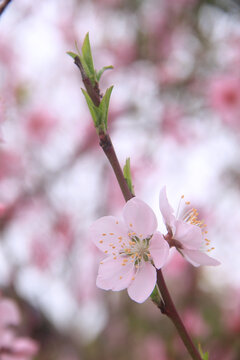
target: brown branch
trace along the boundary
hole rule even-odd
[[[1,3],[3,4],[0,4],[0,17],[4,11],[10,3],[12,0],[6,0]]]
[[[100,105],[101,99],[100,91],[97,83],[93,86],[90,79],[87,76],[80,59],[79,56],[76,56],[74,60],[75,65],[76,64],[80,71],[82,78],[82,80],[84,84],[88,94],[92,100],[94,104],[94,105],[98,107]]]
[[[163,301],[158,304],[158,306],[162,313],[166,315],[171,319],[175,326],[181,338],[193,360],[202,360],[200,355],[193,343],[179,315],[178,314],[170,295],[163,277],[161,270],[157,270],[157,284],[161,293]],[[122,170],[117,157],[110,137],[108,133],[104,132],[99,132],[100,145],[109,161],[114,172],[120,187],[123,195],[126,201],[130,200],[134,196],[129,189]],[[79,67],[85,87],[95,106],[99,106],[101,100],[100,91],[96,91],[92,85],[90,80],[87,76],[83,68],[79,57],[75,57],[75,64]]]
[[[162,313],[166,315],[171,319],[175,326],[181,338],[193,360],[202,360],[201,356],[200,355],[192,341],[179,315],[176,309],[169,292],[164,279],[161,269],[157,270],[157,284],[164,302],[164,306],[160,305],[159,307]]]

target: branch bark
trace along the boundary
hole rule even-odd
[[[10,3],[12,0],[6,0],[1,3],[3,4],[0,4],[0,17],[4,11]]]

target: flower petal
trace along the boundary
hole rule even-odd
[[[123,222],[119,220],[112,216],[106,216],[101,218],[94,222],[90,228],[90,235],[92,240],[99,249],[107,254],[111,254],[115,252],[120,246],[123,239],[128,239],[127,230]]]
[[[206,265],[215,266],[220,265],[220,262],[218,260],[214,259],[203,252],[199,250],[195,250],[183,249],[182,252],[183,254],[190,263],[195,266]]]
[[[163,217],[164,222],[167,228],[168,229],[172,229],[176,220],[176,217],[175,217],[173,208],[170,205],[167,198],[166,190],[166,186],[164,186],[161,190],[160,192],[159,201],[160,210]]]
[[[149,248],[150,254],[157,269],[160,269],[165,263],[168,257],[169,253],[169,246],[166,240],[165,240],[160,232],[156,232],[151,239],[150,242]]]
[[[188,249],[199,250],[199,249],[203,242],[203,239],[202,230],[196,225],[189,224],[183,221],[177,220],[175,223],[176,229],[175,227],[175,232],[173,235],[174,239],[179,241],[183,246],[183,247]]]
[[[157,220],[155,215],[152,209],[144,202],[138,198],[134,197],[126,203],[123,209],[123,215],[124,221],[129,231],[134,232],[138,235],[142,235],[143,239],[153,234],[157,227]]]
[[[96,283],[98,287],[102,289],[107,290],[119,291],[127,288],[130,283],[131,282],[135,272],[135,269],[132,263],[126,263],[126,265],[122,265],[123,263],[123,257],[115,259],[111,257],[107,257],[107,258],[103,260],[100,264]]]
[[[150,262],[142,262],[139,269],[135,276],[135,280],[133,280],[130,284],[128,288],[128,293],[131,299],[139,303],[141,303],[145,301],[151,294],[153,290],[156,283],[156,270]]]

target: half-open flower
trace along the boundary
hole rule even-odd
[[[179,251],[191,264],[195,266],[204,265],[210,265],[214,266],[220,264],[220,262],[205,254],[215,248],[208,248],[210,241],[206,237],[207,232],[204,223],[198,219],[198,215],[197,210],[192,208],[188,211],[180,218],[175,215],[173,210],[168,201],[166,193],[166,188],[164,187],[160,192],[160,210],[162,214],[168,232],[165,238],[168,242],[170,246],[175,246]]]
[[[119,291],[127,288],[129,296],[135,301],[141,303],[145,301],[151,294],[156,283],[156,268],[159,269],[164,265],[167,259],[169,251],[169,246],[167,242],[163,237],[161,233],[157,232],[157,220],[155,214],[149,206],[138,198],[134,197],[126,203],[123,209],[123,221],[112,216],[106,216],[99,219],[91,226],[91,235],[93,240],[96,245],[106,256],[100,263],[97,279],[97,287],[107,290]]]

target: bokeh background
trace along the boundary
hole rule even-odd
[[[104,72],[100,85],[101,91],[114,84],[109,111],[109,130],[122,166],[130,156],[135,193],[152,207],[158,216],[160,229],[165,232],[158,206],[159,190],[165,185],[171,203],[176,210],[182,193],[197,208],[208,226],[208,236],[215,249],[210,254],[221,261],[221,266],[212,268],[194,268],[173,251],[170,259],[163,271],[176,304],[196,344],[200,343],[205,351],[209,351],[211,360],[240,360],[240,270],[239,266],[240,198],[240,9],[239,1],[203,0],[44,0],[40,1],[12,0],[0,18],[0,111],[1,133],[0,156],[0,279],[1,289],[0,314],[4,299],[11,299],[17,308],[10,313],[18,335],[32,339],[39,350],[11,351],[11,358],[1,354],[3,360],[35,359],[48,360],[114,359],[183,360],[188,356],[172,325],[149,300],[140,305],[131,301],[125,291],[118,293],[107,292],[97,289],[95,283],[100,255],[91,242],[88,229],[92,222],[103,215],[120,215],[124,201],[111,169],[100,148],[90,116],[81,91],[82,83],[78,69],[66,52],[75,50],[75,41],[81,46],[85,34],[89,31],[95,65],[98,70],[106,65],[113,65],[115,69]]]

